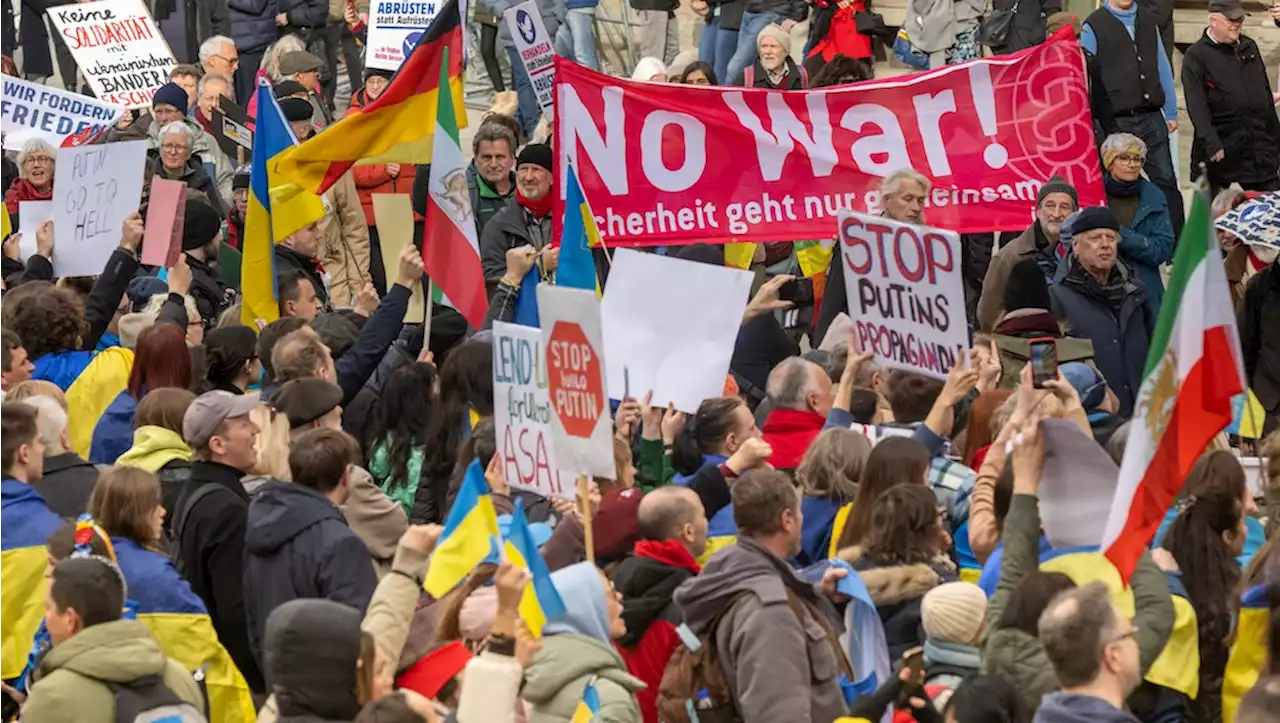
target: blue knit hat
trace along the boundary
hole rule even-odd
[[[161,103],[170,105],[176,108],[184,114],[188,113],[188,96],[186,91],[181,87],[176,84],[171,82],[160,87],[156,92],[152,100],[152,107]]]

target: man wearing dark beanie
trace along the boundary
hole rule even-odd
[[[221,242],[221,217],[207,202],[189,197],[185,204],[183,225],[182,248],[192,273],[192,282],[189,293],[195,300],[203,325],[211,329],[228,304],[227,290],[221,281],[219,272],[215,265],[218,259]]]
[[[1146,305],[1147,293],[1140,281],[1118,259],[1120,224],[1112,211],[1105,207],[1088,207],[1077,214],[1072,225],[1071,252],[1060,267],[1050,292],[1054,305],[1075,336],[1090,339],[1094,346],[1096,364],[1120,401],[1119,417],[1128,419],[1132,414],[1136,393],[1140,386],[1155,319]]]
[[[540,261],[537,266],[544,276],[554,272],[558,263],[559,247],[548,248],[551,239],[551,219],[554,152],[550,146],[543,144],[528,144],[519,152],[516,163],[516,197],[485,226],[480,241],[480,251],[486,284],[491,293],[506,271],[506,254],[508,250],[528,245],[540,253]]]
[[[1065,249],[1059,249],[1061,224],[1078,206],[1078,194],[1075,188],[1059,176],[1055,176],[1042,186],[1037,196],[1035,212],[1036,220],[1027,230],[999,250],[993,257],[983,282],[982,293],[978,303],[977,316],[980,328],[985,331],[991,331],[1005,310],[1002,302],[1005,286],[1012,268],[1019,262],[1028,258],[1036,258],[1047,278],[1055,277],[1060,260],[1065,254]]]

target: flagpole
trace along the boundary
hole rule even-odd
[[[424,315],[423,324],[424,332],[423,343],[425,348],[429,348],[430,337],[431,333],[433,304],[433,283],[429,276],[423,290],[425,295],[424,304]]]

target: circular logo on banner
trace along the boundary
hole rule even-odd
[[[531,45],[535,42],[537,35],[536,27],[531,17],[526,10],[521,9],[517,11],[516,17],[518,30],[522,38],[526,43]]]
[[[424,34],[424,31],[415,31],[406,35],[403,42],[402,51],[403,57],[407,58],[419,42]]]
[[[589,438],[596,427],[604,408],[604,395],[601,382],[603,376],[600,359],[578,323],[559,321],[553,327],[546,353],[549,370],[548,383],[551,402],[567,434],[574,437]]]

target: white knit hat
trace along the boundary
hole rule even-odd
[[[790,54],[791,50],[791,41],[790,34],[779,25],[775,23],[770,23],[762,28],[756,40],[757,48],[759,47],[759,40],[764,37],[773,37],[783,48],[785,54]]]
[[[934,588],[923,596],[921,607],[922,623],[928,637],[943,642],[971,645],[976,643],[986,616],[987,606],[987,596],[977,585],[966,582],[950,582]]]

